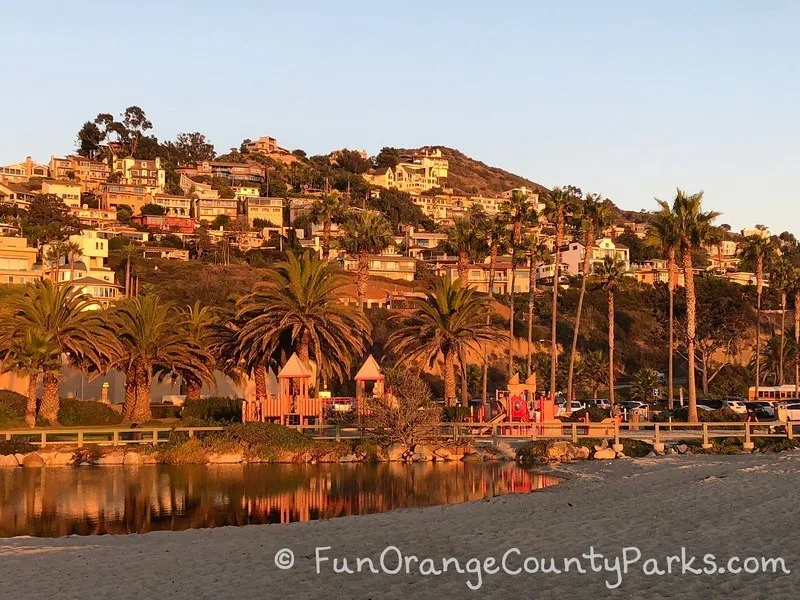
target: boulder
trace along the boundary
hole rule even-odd
[[[207,456],[207,462],[211,464],[237,464],[242,462],[242,453],[231,452],[229,453],[209,453]]]
[[[140,453],[141,461],[141,465],[152,465],[157,464],[157,458],[156,454],[152,453]]]
[[[95,464],[99,465],[112,466],[118,466],[123,464],[124,456],[124,452],[120,451],[114,451],[103,455],[98,458]]]
[[[464,455],[461,460],[464,462],[484,462],[484,454],[477,452],[471,452]]]
[[[442,447],[437,447],[433,452],[435,456],[442,460],[448,460],[452,453],[448,448]]]
[[[685,454],[688,450],[688,446],[685,444],[678,444],[676,447],[677,451],[681,454]]]
[[[19,463],[15,455],[0,455],[0,468],[14,468],[19,466]]]
[[[142,464],[142,458],[140,453],[136,452],[126,452],[124,455],[122,464],[126,466],[137,466]]]
[[[66,466],[72,463],[74,454],[73,452],[41,452],[40,454],[46,466]]]
[[[599,445],[595,445],[594,448],[595,451],[600,451],[604,450],[608,448],[608,441],[604,438]]]
[[[613,449],[609,448],[603,448],[595,451],[594,455],[594,459],[601,460],[605,460],[612,459],[616,458],[616,453]]]
[[[650,451],[646,456],[646,458],[651,458],[659,456],[653,451]]]
[[[570,456],[571,459],[580,460],[585,460],[589,459],[590,455],[590,449],[584,446],[573,446],[572,452]]]
[[[360,462],[360,461],[359,457],[355,454],[351,453],[340,457],[338,462],[343,463],[347,463]]]
[[[339,463],[339,457],[336,453],[332,453],[327,453],[320,456],[317,459],[319,463]]]
[[[389,461],[397,461],[402,460],[403,456],[406,452],[407,448],[403,444],[397,443],[391,443],[386,450],[386,456]]]
[[[414,449],[414,454],[415,460],[420,461],[429,461],[434,459],[435,455],[433,451],[427,446],[421,444],[417,444]]]
[[[495,447],[496,453],[498,458],[505,460],[516,460],[516,452],[508,442],[499,442]]]
[[[33,453],[26,454],[21,462],[22,466],[26,468],[37,468],[46,467],[45,462],[41,456],[35,452],[31,452]]]

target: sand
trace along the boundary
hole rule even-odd
[[[500,497],[488,501],[304,523],[152,533],[142,535],[0,540],[0,588],[3,598],[437,598],[800,598],[800,540],[798,536],[800,501],[800,452],[774,454],[727,456],[671,456],[653,459],[580,462],[557,469],[569,479],[555,487],[529,494]],[[478,584],[477,574],[449,572],[441,575],[420,575],[418,564],[411,563],[411,574],[333,574],[332,561],[320,562],[321,574],[315,572],[315,547],[331,546],[320,555],[348,558],[353,570],[356,557],[371,557],[379,569],[379,554],[388,546],[398,547],[402,554],[433,558],[440,569],[443,557],[456,557],[464,569],[469,558],[494,556],[498,562],[511,547],[507,569],[520,568],[526,556],[556,558],[556,567],[563,567],[563,557],[579,557],[593,548],[611,557],[620,556],[624,547],[638,547],[643,556],[611,591],[605,582],[618,580],[615,572],[592,572],[587,558],[581,564],[589,572],[552,574],[484,574],[479,591],[472,591],[466,583]],[[691,568],[704,568],[703,556],[710,552],[723,569],[729,557],[782,557],[790,574],[778,573],[694,575],[681,573],[681,564],[673,563],[673,574],[644,575],[644,559],[655,558],[664,570],[668,554],[680,556],[684,546],[687,557],[698,556]],[[284,546],[294,551],[294,567],[280,571],[274,563],[275,553]],[[387,569],[395,568],[397,555],[391,550],[385,554]]]

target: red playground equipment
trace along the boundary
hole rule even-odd
[[[532,374],[524,383],[520,383],[520,376],[516,373],[507,383],[507,390],[497,390],[496,395],[494,411],[496,415],[493,420],[503,420],[513,422],[531,422],[531,409],[535,400],[536,388],[536,375]]]
[[[297,355],[293,354],[278,374],[280,389],[278,396],[273,395],[246,401],[242,405],[242,422],[259,421],[266,421],[275,422],[286,425],[301,425],[321,422],[322,414],[322,402],[320,398],[312,398],[309,393],[309,387],[312,377],[311,368],[304,365]]]

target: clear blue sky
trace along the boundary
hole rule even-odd
[[[764,222],[776,232],[795,227],[800,216],[795,179],[800,163],[800,79],[798,75],[800,8],[796,2],[695,1],[651,2],[470,2],[374,2],[142,1],[130,3],[45,0],[32,5],[18,2],[3,7],[5,60],[0,118],[0,165],[32,156],[41,162],[73,150],[76,130],[99,112],[118,113],[133,103],[145,109],[160,140],[182,131],[204,131],[220,153],[248,138],[270,134],[285,146],[320,154],[344,146],[376,152],[383,146],[446,145],[549,186],[571,183],[606,195],[626,209],[652,208],[654,196],[669,198],[676,186],[706,190],[707,206],[725,212],[722,220],[738,228]]]

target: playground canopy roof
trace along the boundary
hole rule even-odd
[[[355,381],[378,381],[383,380],[384,377],[379,365],[372,355],[370,354],[361,368],[355,376]]]
[[[311,373],[310,369],[304,366],[298,357],[294,352],[278,375],[278,379],[301,378],[311,378]]]

